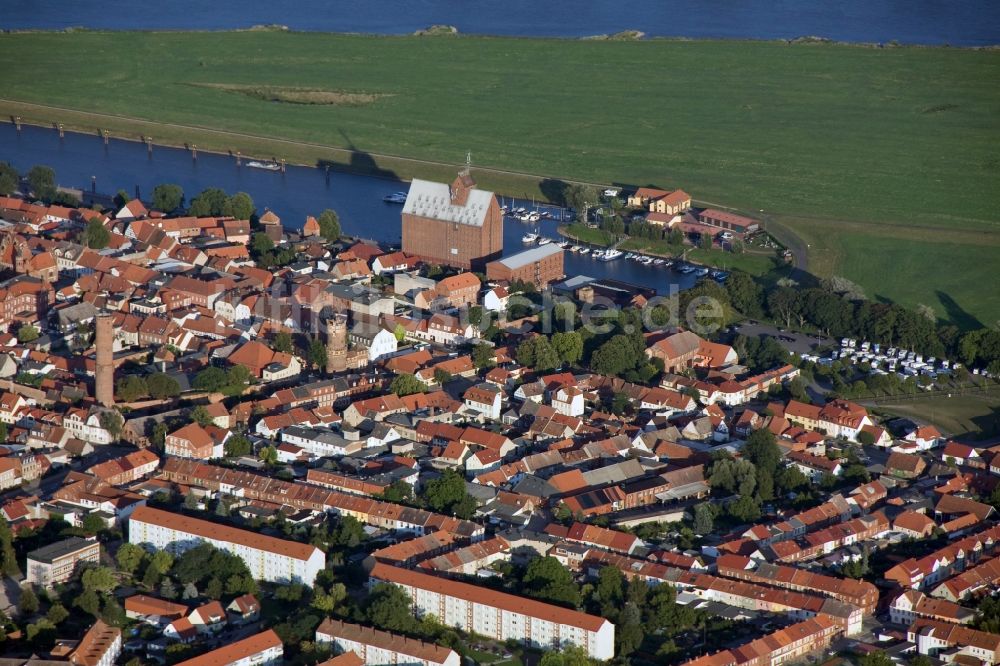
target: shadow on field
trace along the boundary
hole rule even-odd
[[[939,300],[945,307],[945,319],[948,319],[964,330],[983,328],[985,326],[978,318],[964,310],[951,296],[941,291],[935,291],[936,295]]]
[[[392,180],[401,180],[400,176],[393,170],[380,167],[373,156],[369,153],[358,149],[353,143],[345,132],[341,130],[341,134],[346,141],[350,155],[346,161],[327,159],[320,159],[316,162],[318,168],[325,170],[347,171]]]

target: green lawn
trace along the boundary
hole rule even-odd
[[[823,278],[838,273],[864,286],[867,296],[874,300],[893,300],[911,307],[922,303],[932,307],[940,319],[952,321],[965,328],[994,325],[1000,318],[1000,290],[995,288],[1000,270],[1000,234],[979,230],[966,231],[956,230],[941,231],[897,225],[874,226],[841,222],[823,222],[815,220],[792,220],[788,225],[809,244],[810,270]]]
[[[581,242],[593,245],[606,246],[610,245],[612,241],[611,235],[607,232],[599,228],[594,228],[578,222],[561,227],[561,231],[571,238]]]
[[[403,176],[444,177],[452,168],[370,157],[369,152],[458,164],[470,150],[476,166],[592,182],[682,187],[699,200],[793,220],[825,219],[856,224],[859,234],[831,241],[832,252],[816,258],[818,270],[852,275],[873,293],[905,302],[933,302],[935,291],[944,291],[980,321],[1000,319],[997,296],[979,299],[985,283],[963,270],[973,265],[999,267],[980,244],[953,241],[955,229],[1000,236],[1000,51],[946,48],[872,48],[859,46],[723,41],[611,41],[454,37],[381,37],[250,31],[229,33],[29,33],[0,35],[0,97],[126,117],[114,119],[41,109],[0,101],[0,113],[94,129],[99,126],[175,144],[195,140],[202,149],[229,149],[314,163],[322,158],[368,170],[382,168]],[[481,171],[483,184],[510,195],[553,195],[549,183]],[[867,232],[894,224],[901,244],[854,256]],[[907,247],[907,234],[914,229],[928,230],[935,238]],[[310,146],[266,140],[259,136],[314,143]],[[929,268],[921,279],[913,279],[919,265]]]
[[[951,398],[943,397],[925,398],[895,403],[880,403],[877,407],[879,411],[932,423],[947,435],[959,437],[988,438],[1000,435],[1000,390],[987,394],[955,395]]]
[[[778,265],[772,253],[767,255],[751,253],[736,254],[722,250],[715,249],[708,251],[698,248],[689,251],[686,256],[692,261],[705,265],[718,267],[727,270],[739,269],[755,276],[762,276],[774,270]]]

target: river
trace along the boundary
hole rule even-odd
[[[403,34],[437,24],[455,25],[462,33],[521,36],[578,37],[635,29],[653,37],[787,39],[805,36],[819,36],[840,41],[979,46],[1000,43],[1000,3],[995,0],[331,0],[297,0],[288,3],[269,0],[171,0],[167,2],[139,0],[4,0],[0,28],[58,30],[75,26],[117,30],[228,30],[268,24],[285,25],[295,30]]]
[[[145,200],[158,183],[176,183],[182,187],[188,199],[207,187],[220,187],[228,192],[245,191],[252,197],[260,214],[265,208],[275,211],[287,228],[300,228],[306,217],[330,208],[338,212],[344,233],[398,245],[401,238],[401,206],[383,203],[385,194],[407,189],[406,183],[367,176],[332,172],[328,175],[319,169],[290,165],[284,174],[236,165],[233,157],[201,152],[195,161],[187,150],[155,146],[150,156],[144,143],[112,139],[106,147],[97,135],[67,132],[61,140],[56,130],[24,125],[19,133],[11,123],[0,123],[0,161],[9,162],[22,173],[39,163],[54,168],[59,186],[87,190],[94,186],[97,192],[112,194],[122,189],[134,197],[136,189]],[[621,258],[607,263],[567,251],[564,258],[567,276],[583,275],[601,279],[609,278],[656,289],[659,293],[668,293],[672,284],[685,289],[696,280],[667,268],[641,265]],[[532,225],[507,218],[504,227],[504,254],[523,250],[522,236],[530,230],[555,239],[557,222],[549,219]],[[514,205],[531,207],[531,202],[519,201]]]

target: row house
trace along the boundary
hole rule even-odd
[[[859,607],[867,614],[873,614],[880,597],[878,589],[869,582],[826,575],[790,566],[765,562],[740,555],[727,553],[719,556],[716,561],[717,572],[721,576],[797,591],[819,593]]]
[[[808,430],[819,431],[830,437],[842,437],[854,441],[864,427],[874,425],[865,408],[855,403],[838,399],[821,406],[807,404],[793,400],[789,401],[782,415],[790,421]]]
[[[991,591],[1000,583],[1000,558],[994,557],[978,564],[938,584],[931,592],[932,596],[952,602],[956,602]]]
[[[978,562],[984,557],[993,554],[1000,534],[1000,526],[996,526],[962,538],[947,545],[936,551],[918,559],[911,558],[892,567],[885,573],[885,578],[903,587],[924,588],[929,587]]]
[[[917,653],[956,663],[977,663],[989,666],[1000,662],[1000,635],[974,630],[965,626],[929,619],[918,619],[907,629],[907,640],[915,645]]]
[[[511,557],[511,546],[509,542],[501,537],[496,536],[489,539],[442,553],[426,559],[419,563],[418,568],[451,575],[474,575],[499,561],[509,561]]]
[[[809,560],[826,555],[844,547],[878,538],[890,530],[890,523],[883,513],[877,513],[860,517],[847,522],[807,534],[799,539],[770,544],[763,549],[770,559],[785,562],[797,562]]]
[[[794,661],[810,653],[827,648],[842,632],[835,622],[823,617],[814,617],[783,628],[743,645],[683,662],[682,666],[771,666]]]
[[[159,465],[160,460],[150,449],[143,449],[128,454],[125,456],[94,465],[88,471],[96,477],[109,485],[117,486],[127,484],[154,472]]]
[[[317,643],[333,645],[337,654],[354,653],[366,664],[419,664],[423,666],[461,666],[462,660],[458,653],[449,648],[369,627],[328,618],[323,621],[316,630],[315,637]]]
[[[951,601],[929,597],[920,591],[913,589],[907,589],[896,595],[889,605],[889,612],[891,621],[896,624],[908,626],[917,620],[922,618],[967,625],[975,621],[976,613],[975,609],[965,608]]]

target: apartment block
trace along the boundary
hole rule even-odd
[[[604,618],[501,592],[466,583],[383,564],[376,563],[370,573],[370,581],[392,583],[404,589],[413,601],[414,609],[418,615],[433,614],[443,623],[467,632],[475,632],[501,641],[516,640],[537,648],[554,649],[567,645],[581,646],[593,659],[606,660],[614,657],[614,642],[615,626]]]
[[[312,585],[318,572],[325,567],[325,554],[314,546],[281,539],[144,506],[133,511],[128,524],[129,542],[179,554],[205,542],[241,558],[255,578],[271,582],[297,582]]]
[[[100,545],[96,538],[71,537],[65,540],[35,550],[27,554],[27,571],[26,582],[45,587],[68,581],[74,574],[81,563],[98,563],[100,556]]]
[[[277,634],[273,630],[270,629],[224,646],[188,660],[182,662],[177,666],[277,666],[283,663],[283,644]]]
[[[98,619],[85,635],[69,658],[70,663],[76,666],[113,666],[122,650],[121,629],[113,627]]]
[[[352,652],[359,656],[365,664],[377,665],[388,664],[431,666],[461,666],[461,658],[454,650],[437,645],[364,626],[326,618],[317,629],[315,637],[317,643],[332,643],[338,652]]]

